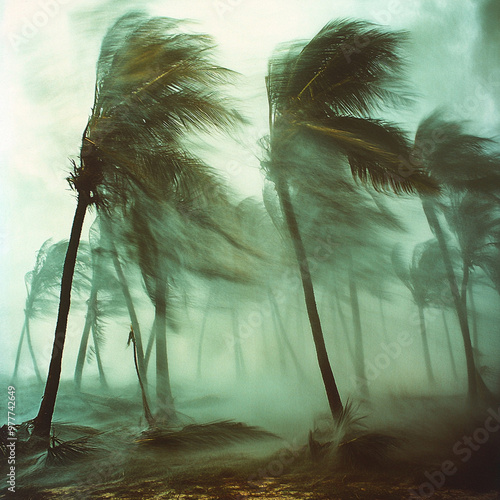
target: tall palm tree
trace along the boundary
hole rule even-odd
[[[49,371],[43,399],[34,423],[32,438],[44,446],[48,444],[51,424],[59,384],[76,255],[87,208],[92,205],[99,209],[115,207],[127,207],[131,194],[138,190],[155,199],[161,199],[181,180],[179,173],[183,173],[182,182],[189,185],[189,170],[196,170],[198,164],[187,155],[182,145],[185,133],[192,128],[206,130],[235,123],[235,113],[229,110],[217,89],[219,84],[227,81],[230,72],[214,64],[211,59],[212,39],[206,35],[186,34],[178,32],[179,22],[168,18],[148,18],[138,13],[130,13],[119,19],[104,38],[97,66],[96,92],[91,115],[83,134],[79,166],[74,162],[69,184],[77,191],[77,204],[61,284],[60,304]]]
[[[441,111],[436,111],[420,123],[416,134],[411,163],[420,170],[424,169],[434,177],[441,185],[445,203],[447,198],[458,196],[460,199],[468,193],[497,200],[500,193],[500,157],[491,151],[492,140],[467,133],[463,124],[447,120]],[[450,242],[443,223],[439,208],[443,198],[439,200],[432,196],[422,195],[422,206],[430,227],[438,241],[443,258],[455,310],[459,320],[464,346],[467,366],[468,384],[468,401],[474,406],[478,399],[478,386],[484,388],[484,383],[478,373],[475,364],[468,321],[466,297],[471,261],[471,254],[476,246],[477,228],[463,219],[464,210],[472,215],[472,211],[463,204],[460,217],[460,210],[455,212],[455,217],[458,223],[454,223],[452,218],[452,227],[459,231],[458,242],[461,252],[464,266],[460,286],[450,258]],[[484,233],[478,241],[484,240]],[[488,222],[484,228],[491,227]],[[466,224],[462,229],[461,224]]]
[[[318,360],[331,412],[335,419],[341,414],[343,407],[326,349],[322,327],[319,317],[307,255],[292,199],[295,177],[299,175],[307,176],[308,168],[314,161],[314,155],[297,170],[290,167],[297,140],[320,140],[331,152],[332,169],[347,158],[353,175],[363,181],[369,181],[377,188],[390,188],[398,192],[408,192],[427,185],[424,177],[416,170],[404,178],[399,172],[401,161],[406,155],[408,146],[397,128],[370,117],[370,112],[388,102],[399,102],[403,100],[397,92],[400,68],[399,47],[405,35],[390,32],[361,21],[336,21],[328,24],[308,43],[289,44],[286,49],[278,51],[270,60],[266,82],[269,105],[269,134],[268,159],[262,164],[268,176],[274,183],[293,244],[300,271],[307,309]]]

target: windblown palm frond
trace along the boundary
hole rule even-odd
[[[409,147],[401,130],[396,126],[370,117],[371,112],[390,103],[400,103],[406,100],[401,91],[401,66],[400,46],[405,37],[404,33],[389,33],[380,28],[365,22],[343,20],[330,23],[307,44],[294,43],[276,52],[269,64],[267,83],[270,112],[271,140],[270,161],[264,164],[271,178],[285,170],[287,162],[282,156],[296,140],[298,135],[321,139],[330,147],[338,164],[338,152],[348,159],[353,175],[364,181],[370,181],[376,189],[389,188],[396,192],[431,191],[434,186],[430,179],[417,168],[408,173],[403,167],[408,158]]]
[[[464,262],[469,266],[476,264],[483,252],[487,251],[489,246],[500,244],[500,205],[494,198],[475,192],[468,191],[450,193],[449,204],[442,207],[445,216],[450,228],[456,235]]]
[[[82,165],[75,173],[73,182],[78,189],[86,191],[101,204],[108,197],[115,196],[126,203],[126,194],[131,187],[140,188],[150,196],[164,198],[181,187],[189,193],[191,177],[204,167],[201,161],[189,154],[182,146],[183,135],[190,130],[212,130],[234,125],[241,119],[237,112],[228,108],[228,101],[220,95],[218,87],[232,78],[231,72],[214,64],[210,55],[215,44],[208,35],[178,33],[179,21],[166,18],[147,18],[139,13],[130,13],[117,21],[103,41],[97,68],[96,94],[91,117],[84,133],[81,155]]]
[[[392,258],[393,267],[396,274],[403,283],[410,291],[416,304],[421,307],[425,307],[432,303],[437,303],[443,299],[443,294],[446,289],[446,272],[438,243],[436,239],[433,239],[417,244],[414,248],[411,260],[408,264],[400,245],[396,245],[393,249]]]
[[[412,163],[428,172],[440,182],[454,189],[478,191],[500,195],[500,154],[493,151],[494,141],[490,139],[468,134],[464,124],[452,121],[446,118],[442,110],[437,110],[419,124],[412,153]]]

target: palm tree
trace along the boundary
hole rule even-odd
[[[425,178],[415,171],[405,178],[399,174],[401,159],[405,157],[407,149],[405,141],[397,128],[369,117],[369,113],[387,102],[402,102],[396,91],[400,67],[399,47],[404,36],[400,33],[390,33],[362,21],[337,21],[327,24],[308,44],[296,43],[276,53],[270,60],[266,82],[269,105],[269,124],[270,130],[267,161],[262,164],[268,176],[274,183],[293,244],[300,271],[307,309],[318,360],[332,415],[335,419],[341,414],[343,407],[326,349],[307,256],[293,202],[294,182],[299,175],[308,176],[308,167],[314,163],[314,155],[298,169],[291,168],[290,161],[297,150],[294,146],[298,139],[320,141],[331,153],[331,164],[338,165],[344,158],[348,160],[353,175],[363,181],[369,181],[377,188],[390,188],[397,192],[411,192],[417,187],[426,188]],[[359,47],[358,40],[364,40],[363,47]]]
[[[48,444],[51,424],[60,378],[62,357],[65,340],[75,262],[85,215],[89,206],[104,209],[115,207],[127,207],[131,194],[138,190],[153,199],[163,199],[180,180],[180,173],[183,173],[182,183],[189,184],[189,171],[197,169],[197,164],[187,155],[182,146],[182,139],[190,128],[210,130],[215,126],[224,127],[235,122],[236,114],[228,109],[216,87],[227,80],[230,72],[214,64],[211,59],[212,38],[204,35],[184,34],[177,31],[179,22],[168,18],[149,18],[137,13],[130,13],[119,19],[104,38],[97,66],[97,77],[95,97],[91,115],[83,134],[79,166],[74,162],[69,184],[77,191],[77,204],[62,276],[59,312],[56,327],[51,360],[43,399],[34,423],[32,436],[44,446]]]
[[[15,379],[18,372],[23,342],[25,337],[27,343],[36,376],[39,382],[42,382],[33,347],[30,330],[30,321],[38,317],[48,315],[57,303],[57,288],[60,284],[61,276],[61,270],[67,248],[67,241],[62,241],[52,244],[50,238],[43,243],[38,252],[34,268],[24,276],[27,293],[25,305],[25,318],[16,356],[13,378]],[[85,243],[80,250],[75,272],[78,278],[75,288],[80,295],[86,293],[89,285],[88,274],[89,267],[88,248]]]
[[[415,138],[412,161],[413,165],[430,173],[440,184],[445,195],[444,199],[456,196],[461,198],[468,193],[479,194],[488,198],[497,199],[500,189],[500,158],[490,150],[492,144],[491,140],[466,133],[464,125],[445,119],[441,111],[436,111],[420,123]],[[460,325],[464,346],[467,366],[469,403],[474,406],[478,398],[478,385],[484,388],[484,383],[478,373],[475,364],[470,334],[467,311],[467,287],[471,262],[471,255],[475,250],[477,234],[475,225],[467,223],[463,220],[464,210],[472,215],[474,209],[462,206],[462,215],[457,218],[458,225],[452,221],[452,227],[459,231],[458,239],[463,261],[463,269],[461,285],[459,286],[450,255],[450,243],[440,218],[438,201],[435,197],[422,195],[422,206],[430,227],[438,241],[445,266],[454,306]],[[485,234],[481,234],[478,241],[484,241]],[[490,222],[483,228],[488,231]],[[460,212],[455,211],[455,218]]]
[[[436,382],[430,356],[425,318],[425,308],[440,301],[443,281],[445,277],[437,240],[433,239],[420,243],[414,247],[411,262],[406,264],[399,244],[393,248],[392,260],[395,273],[403,283],[410,290],[413,299],[418,309],[423,351],[428,379],[432,383]]]
[[[124,299],[119,293],[120,285],[113,267],[112,261],[105,236],[99,228],[101,218],[97,217],[90,229],[89,239],[91,247],[91,258],[92,262],[90,295],[87,301],[87,312],[75,369],[74,378],[77,389],[80,390],[83,371],[91,330],[94,346],[94,350],[99,373],[99,378],[103,388],[107,389],[107,384],[100,354],[100,347],[104,340],[104,322],[107,317],[120,313],[124,307]]]

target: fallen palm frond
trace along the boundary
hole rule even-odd
[[[162,429],[153,429],[145,431],[141,435],[136,441],[139,445],[158,447],[173,449],[198,449],[201,447],[213,447],[245,441],[253,441],[263,439],[279,439],[279,437],[272,433],[254,426],[249,426],[241,422],[225,421],[220,421],[204,424],[195,424],[189,425],[180,430]]]
[[[52,435],[50,445],[47,451],[47,455],[45,461],[45,466],[67,466],[78,461],[89,457],[97,449],[88,442],[90,438],[89,436],[82,437],[69,441],[63,441]]]

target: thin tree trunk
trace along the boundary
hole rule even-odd
[[[16,379],[19,367],[23,341],[25,336],[27,341],[28,347],[32,361],[35,374],[38,382],[43,383],[42,377],[41,377],[31,340],[29,325],[29,318],[25,314],[25,321],[22,330],[17,350],[14,370],[13,377],[14,381]]]
[[[63,352],[66,335],[67,325],[71,299],[71,290],[78,248],[85,216],[88,205],[88,199],[79,194],[69,242],[64,264],[61,285],[59,308],[51,358],[43,397],[38,414],[34,420],[32,436],[35,446],[45,447],[49,446],[51,424],[60,380]]]
[[[201,380],[202,370],[202,353],[204,337],[205,337],[206,325],[209,313],[209,309],[211,304],[211,293],[210,293],[204,310],[200,333],[198,346],[197,361],[197,378]]]
[[[283,179],[279,179],[276,185],[277,190],[294,247],[299,267],[305,298],[306,305],[317,356],[318,362],[333,419],[339,418],[343,410],[343,406],[327,353],[325,342],[316,302],[312,280],[304,246],[300,234],[296,217],[291,200],[288,185]]]
[[[476,371],[467,316],[467,311],[463,309],[461,298],[448,249],[443,231],[440,225],[432,203],[428,198],[422,197],[422,205],[429,224],[434,231],[439,244],[445,266],[447,276],[456,312],[459,320],[465,352],[466,360],[468,384],[468,400],[470,405],[474,407],[477,403],[478,397]]]
[[[167,352],[166,329],[166,307],[167,281],[161,277],[156,277],[155,304],[155,325],[156,329],[155,342],[156,346],[155,350],[156,354],[156,386],[157,408],[157,413],[160,418],[164,418],[168,420],[173,416],[174,412],[173,400],[170,383]]]
[[[13,377],[14,381],[17,377],[20,361],[20,356],[22,351],[22,347],[26,331],[26,327],[27,317],[25,314],[25,319],[22,330],[17,350],[15,364],[13,375]]]
[[[430,382],[434,384],[435,379],[431,362],[427,334],[426,326],[425,322],[424,309],[419,304],[418,306],[422,343],[427,375]]]
[[[147,398],[147,394],[140,373],[137,354],[136,341],[134,333],[132,327],[129,337],[129,344],[131,340],[133,344],[134,364],[135,368],[138,379],[142,397],[143,407],[146,419],[150,427],[155,427],[155,421],[150,409]]]
[[[241,343],[241,339],[239,333],[239,326],[238,315],[237,310],[233,308],[231,312],[232,320],[232,324],[234,343],[234,351],[236,371],[236,375],[239,380],[243,379],[246,374],[245,365],[242,352]]]
[[[450,334],[444,310],[442,310],[442,317],[446,335],[448,348],[449,349],[451,365],[454,378],[457,379],[458,377],[456,365],[454,357],[453,352]]]
[[[129,288],[120,262],[118,258],[116,249],[112,241],[110,243],[112,247],[111,253],[114,265],[123,293],[136,341],[138,364],[142,380],[147,393],[147,371],[145,366],[143,345],[142,344],[142,337],[139,323]]]
[[[336,305],[344,335],[347,345],[349,353],[354,364],[355,358],[354,351],[351,343],[351,339],[349,334],[350,330],[347,325],[347,322],[344,315],[341,304],[339,295],[337,290],[335,287],[334,292]]]
[[[99,343],[96,334],[95,329],[95,325],[92,325],[92,335],[93,339],[97,365],[98,369],[99,376],[99,380],[104,390],[108,390],[109,389],[105,375],[102,363],[102,359],[101,359]]]
[[[277,325],[280,331],[284,344],[288,351],[299,376],[303,381],[305,378],[305,374],[303,369],[291,344],[289,339],[280,313],[279,308],[272,290],[268,290],[269,297],[272,308],[272,314],[275,316]]]
[[[35,373],[38,382],[43,383],[42,377],[41,377],[37,363],[32,343],[30,331],[30,326],[29,317],[26,322],[26,338],[31,359],[32,359],[33,366]]]
[[[363,339],[361,320],[358,295],[353,266],[352,255],[349,253],[349,263],[348,272],[349,276],[350,296],[354,330],[354,341],[355,363],[354,361],[356,376],[358,380],[367,381],[365,366]],[[364,397],[368,397],[368,383],[361,383],[360,385],[361,391]]]
[[[387,326],[384,309],[383,306],[383,301],[381,297],[378,297],[380,315],[381,317],[382,328],[384,333],[384,338],[387,342],[389,338],[387,330]]]
[[[145,370],[147,371],[152,350],[152,349],[155,339],[156,328],[155,321],[153,321],[153,323],[149,337],[146,349],[144,364],[145,364]]]
[[[475,305],[473,290],[473,286],[472,282],[469,282],[468,287],[468,291],[470,302],[470,310],[472,322],[472,338],[473,346],[477,353],[479,353],[478,327],[478,323],[477,312]]]
[[[271,311],[271,315],[273,326],[273,332],[276,340],[278,355],[279,353],[280,368],[284,376],[286,373],[286,361],[282,336],[279,333],[279,325],[278,320],[275,314],[273,309],[271,307],[270,313]]]
[[[97,295],[97,290],[93,285],[91,292],[87,308],[87,312],[83,331],[76,363],[74,377],[74,381],[77,389],[81,391],[81,383],[83,370],[86,357],[89,336],[94,319],[95,309],[95,303]]]

